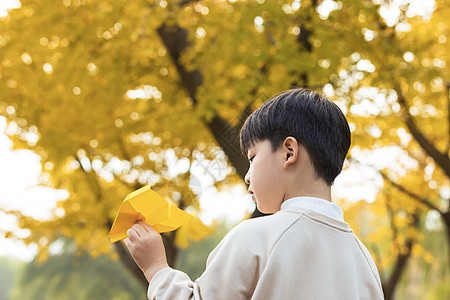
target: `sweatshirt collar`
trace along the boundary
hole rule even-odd
[[[292,208],[299,207],[304,209],[308,209],[339,221],[344,222],[343,213],[342,209],[336,204],[331,202],[324,199],[313,197],[296,197],[285,200],[281,205],[281,210],[286,210]]]

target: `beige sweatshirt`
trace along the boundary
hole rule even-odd
[[[168,268],[160,270],[149,283],[148,298],[157,300],[214,299],[238,300],[243,299],[356,299],[383,299],[383,294],[377,269],[368,251],[353,233],[348,224],[343,221],[342,212],[338,206],[323,199],[302,197],[284,202],[280,211],[273,215],[244,221],[229,232],[215,249],[209,255],[205,272],[193,283],[184,272]]]

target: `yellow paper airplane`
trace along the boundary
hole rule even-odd
[[[150,189],[150,185],[147,185],[127,195],[127,196],[123,201],[117,214],[109,234],[110,239],[112,243],[125,238],[128,237],[127,230],[131,228],[134,223],[139,220],[151,225],[158,233],[173,231],[194,217],[170,203],[156,192]]]

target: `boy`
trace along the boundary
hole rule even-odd
[[[352,232],[348,224],[344,222],[342,210],[331,201],[331,186],[336,176],[340,173],[350,145],[350,131],[345,117],[335,104],[323,96],[305,89],[292,89],[275,96],[250,115],[243,126],[240,137],[242,152],[249,158],[250,166],[245,178],[253,198],[261,212],[275,214],[268,216],[244,221],[229,232],[209,256],[205,272],[193,283],[185,273],[168,267],[161,237],[152,227],[140,221],[128,231],[129,237],[125,241],[133,257],[149,282],[148,295],[149,299],[331,299],[384,299],[377,269],[368,251]]]

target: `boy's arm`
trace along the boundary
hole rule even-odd
[[[238,300],[251,298],[257,282],[261,254],[249,249],[249,235],[235,232],[238,230],[232,230],[216,248],[211,254],[208,260],[208,265],[202,276],[193,283],[185,273],[168,267],[161,236],[150,226],[142,222],[137,222],[128,233],[130,238],[125,241],[134,259],[145,275],[149,283],[148,295],[149,299],[169,299],[173,300],[198,299],[229,299]],[[256,246],[257,250],[263,247]]]

